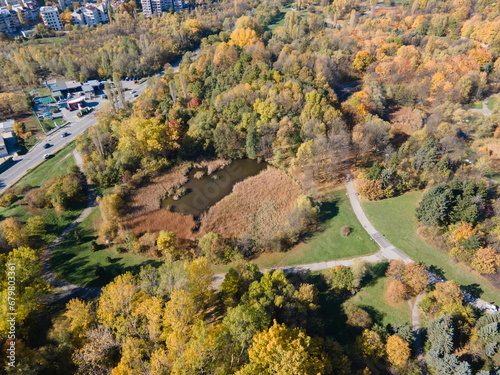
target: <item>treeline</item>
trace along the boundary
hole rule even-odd
[[[255,16],[259,18],[264,25],[279,14],[280,1],[273,5],[266,3],[260,5],[256,2],[247,2],[234,6],[232,2],[220,2],[198,7],[190,12],[164,13],[161,18],[146,18],[124,11],[115,13],[112,22],[96,27],[73,27],[60,43],[39,45],[30,43],[21,43],[6,41],[0,42],[0,52],[2,67],[0,74],[0,89],[5,90],[26,86],[38,87],[40,78],[44,80],[50,77],[64,77],[82,82],[89,79],[98,79],[111,78],[114,72],[126,77],[145,77],[161,71],[165,64],[173,62],[187,51],[195,49],[202,37],[230,28],[232,17],[238,17],[249,9],[253,9]]]
[[[21,342],[30,338],[33,321],[22,319],[19,323],[16,357],[19,369],[47,374],[178,374],[193,373],[216,374],[304,374],[352,374],[367,375],[375,373],[419,375],[427,365],[429,370],[447,374],[468,374],[493,375],[498,367],[499,313],[482,317],[464,302],[459,287],[452,282],[437,284],[420,305],[430,320],[424,336],[425,360],[417,360],[415,337],[409,325],[390,324],[384,327],[379,313],[346,301],[357,291],[374,282],[385,273],[399,283],[409,297],[426,290],[427,276],[422,265],[398,262],[368,266],[358,261],[352,268],[339,266],[318,276],[305,273],[284,275],[282,269],[262,274],[253,263],[229,270],[217,292],[211,288],[212,278],[207,259],[201,258],[191,262],[164,263],[158,268],[144,266],[136,277],[128,273],[118,276],[102,290],[100,297],[93,301],[71,300],[62,312],[54,317],[47,334],[48,342],[36,349],[30,349]],[[34,277],[40,269],[33,266],[21,280],[21,288],[42,287]],[[13,252],[9,259],[0,258],[4,268],[7,260],[36,259],[34,251],[24,248]],[[0,334],[4,335],[8,327],[0,325]]]

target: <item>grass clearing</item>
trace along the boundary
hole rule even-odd
[[[415,209],[424,192],[420,191],[408,193],[398,197],[371,202],[363,201],[362,204],[367,216],[375,227],[379,231],[398,248],[416,261],[422,263],[433,272],[443,275],[446,279],[455,281],[466,288],[481,290],[480,297],[490,302],[500,304],[500,292],[484,279],[472,273],[460,264],[453,263],[448,254],[435,248],[417,235],[418,222],[415,217]]]
[[[362,308],[369,313],[372,318],[373,322],[386,326],[387,324],[396,325],[401,325],[410,323],[410,314],[408,305],[406,300],[394,305],[386,301],[384,295],[387,289],[387,285],[391,280],[385,276],[374,279],[365,286],[355,295],[343,303],[345,304],[353,304]]]
[[[72,153],[76,146],[76,145],[73,141],[64,148],[56,153],[54,157],[45,161],[30,171],[15,184],[18,186],[25,186],[29,185],[33,187],[39,187],[49,180],[53,176],[66,174],[67,170],[70,165],[75,165],[75,161]],[[51,152],[49,148],[47,152]]]
[[[322,203],[320,223],[319,228],[308,238],[286,252],[270,253],[262,254],[252,261],[262,268],[267,268],[279,266],[286,266],[326,261],[354,257],[371,254],[379,250],[375,242],[371,240],[368,234],[361,226],[354,213],[344,190],[331,193],[331,197]],[[347,236],[341,236],[341,229],[344,225],[349,226],[353,231]],[[215,272],[227,271],[232,265],[214,266]]]
[[[160,261],[145,255],[125,253],[119,253],[113,249],[103,249],[93,252],[91,249],[91,242],[97,238],[97,233],[96,229],[100,216],[99,208],[95,208],[89,216],[79,224],[76,230],[82,235],[82,239],[79,244],[75,238],[75,231],[72,231],[55,249],[51,258],[51,268],[60,276],[67,281],[76,285],[85,286],[103,286],[110,282],[118,275],[129,271],[135,274],[138,273],[141,267],[147,264],[160,265]],[[95,272],[100,268],[101,272]]]
[[[281,8],[280,11],[280,15],[278,19],[273,23],[267,26],[267,30],[271,31],[273,34],[277,27],[285,26],[285,16],[288,11],[291,10],[293,3],[289,3]]]
[[[481,101],[477,101],[472,103],[471,103],[466,106],[467,108],[476,109],[482,109],[483,107],[483,102]]]
[[[499,100],[498,96],[495,96],[488,101],[487,105],[488,109],[493,111]]]
[[[51,120],[41,120],[40,122],[42,126],[45,130],[47,132],[51,130],[56,128],[55,124],[56,125],[59,127],[66,123],[67,121],[63,118],[55,118]]]
[[[47,232],[41,239],[43,244],[49,244],[56,239],[58,235],[64,231],[81,213],[88,203],[86,201],[82,202],[61,214],[57,214],[53,208],[41,209],[34,213],[30,212],[26,204],[20,199],[9,207],[0,209],[0,221],[8,217],[13,217],[24,223],[29,217],[39,215],[44,217],[47,222]]]

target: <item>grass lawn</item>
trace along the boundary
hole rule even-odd
[[[66,37],[45,37],[47,38],[42,38],[29,40],[23,43],[23,44],[28,45],[52,45],[52,44],[57,46],[61,45],[65,40],[66,42]]]
[[[467,108],[478,109],[482,109],[483,107],[483,102],[481,101],[477,101],[472,103],[471,103],[466,106]]]
[[[54,122],[58,125],[56,126],[60,126],[67,122],[67,121],[62,118],[56,118],[52,120],[40,120],[40,122],[42,126],[45,130],[47,132],[55,128]]]
[[[322,203],[321,222],[317,231],[310,237],[286,252],[262,254],[257,258],[252,261],[262,268],[310,263],[355,257],[374,253],[378,250],[378,246],[371,240],[369,236],[359,223],[350,205],[348,198],[345,194],[345,189],[332,193],[331,200]],[[349,226],[352,230],[351,234],[345,237],[341,235],[341,228],[345,225]],[[215,272],[220,272],[227,271],[231,265],[215,266]]]
[[[422,263],[433,272],[441,274],[448,280],[454,280],[461,285],[471,290],[476,289],[481,289],[480,297],[490,302],[500,303],[500,292],[484,279],[470,272],[460,264],[456,264],[451,261],[449,255],[435,248],[418,236],[416,232],[418,225],[415,215],[415,209],[424,192],[409,192],[399,197],[372,202],[363,201],[362,205],[369,219],[375,227],[379,231],[390,241],[414,260]]]
[[[285,17],[286,13],[290,10],[293,4],[292,2],[281,8],[280,13],[281,13],[278,19],[273,23],[267,26],[267,30],[271,31],[273,34],[277,27],[284,26],[285,24]]]
[[[61,214],[57,214],[53,208],[44,209],[40,209],[39,212],[33,213],[29,211],[27,205],[22,200],[18,200],[9,207],[0,209],[0,221],[8,217],[12,217],[24,222],[30,217],[38,215],[43,216],[46,220],[48,225],[46,234],[41,237],[42,243],[47,245],[56,239],[58,235],[64,231],[81,213],[87,205],[87,201],[83,202]]]
[[[387,288],[387,284],[391,281],[386,277],[380,277],[375,279],[362,288],[358,293],[343,303],[346,304],[353,304],[362,308],[368,312],[372,318],[373,322],[386,326],[387,324],[398,325],[402,325],[406,323],[410,323],[410,314],[408,305],[406,301],[401,302],[395,305],[391,304],[385,300],[384,295]]]
[[[488,101],[487,106],[489,110],[493,110],[497,104],[499,99],[497,96],[492,98]]]
[[[72,153],[76,146],[74,141],[64,148],[56,153],[54,157],[43,162],[29,172],[16,183],[17,186],[24,186],[29,185],[34,187],[38,187],[42,185],[52,177],[58,175],[66,174],[69,166],[76,164]],[[50,152],[50,148],[46,151]]]
[[[91,251],[91,242],[97,238],[96,225],[100,215],[99,209],[97,207],[77,228],[82,237],[81,244],[75,240],[75,231],[72,231],[56,248],[51,258],[51,266],[54,271],[64,279],[71,283],[82,286],[104,286],[120,274],[130,271],[135,274],[139,272],[140,267],[147,264],[158,265],[162,263],[148,256],[125,253],[122,254],[110,249],[102,249],[95,252]],[[96,276],[96,270],[99,266],[103,272],[98,276]]]

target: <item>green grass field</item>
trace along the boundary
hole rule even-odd
[[[281,13],[278,19],[273,23],[267,26],[267,30],[271,31],[273,34],[277,27],[284,26],[285,24],[285,17],[286,13],[290,10],[293,4],[293,3],[286,4],[288,5],[282,7],[280,11]]]
[[[29,185],[33,187],[38,187],[42,185],[52,177],[56,175],[61,175],[67,173],[68,166],[75,165],[74,157],[72,153],[76,146],[74,142],[73,142],[55,154],[53,158],[44,161],[39,165],[30,171],[15,184],[18,186],[24,186]],[[49,148],[46,152],[50,152]]]
[[[380,277],[362,288],[359,292],[344,303],[345,304],[353,304],[362,308],[368,312],[372,318],[373,322],[386,326],[387,324],[396,325],[402,325],[410,322],[410,314],[408,305],[406,301],[401,302],[396,305],[392,305],[385,301],[384,295],[387,288],[387,284],[391,281],[385,277]]]
[[[252,261],[262,268],[310,263],[355,257],[375,253],[378,249],[377,245],[372,241],[367,233],[359,223],[351,207],[348,199],[345,194],[345,190],[341,190],[331,194],[331,200],[322,203],[321,222],[318,229],[310,236],[294,247],[286,252],[262,254]],[[341,235],[341,229],[344,225],[349,226],[352,230],[351,234],[345,237]],[[227,271],[231,265],[215,267],[216,272],[220,272]]]
[[[483,108],[483,104],[482,101],[477,101],[472,103],[471,103],[466,106],[467,108],[476,109],[481,109]]]
[[[40,122],[42,126],[45,130],[47,132],[55,128],[54,122],[58,125],[56,126],[60,126],[66,123],[67,121],[62,118],[56,118],[52,120],[40,120]]]
[[[25,45],[53,45],[51,44],[58,46],[62,44],[62,43],[66,41],[66,37],[59,37],[55,36],[57,37],[50,37],[35,39],[29,40],[23,43]]]
[[[470,272],[462,265],[453,263],[448,254],[435,248],[417,235],[418,222],[415,217],[415,209],[424,192],[409,192],[399,197],[373,202],[362,201],[363,207],[369,219],[375,227],[379,231],[391,242],[414,260],[422,263],[433,272],[440,273],[448,280],[454,280],[461,285],[473,289],[481,288],[482,292],[480,297],[490,302],[500,303],[500,291],[496,290],[489,282]]]
[[[12,217],[24,222],[31,216],[40,215],[46,219],[48,225],[46,234],[42,236],[42,242],[47,245],[56,239],[58,235],[64,231],[81,213],[86,206],[87,202],[83,202],[61,214],[57,214],[53,208],[42,209],[35,213],[31,213],[28,209],[27,205],[21,200],[19,200],[7,208],[0,208],[0,221],[8,217]]]
[[[67,281],[74,284],[82,286],[102,286],[107,284],[117,276],[128,271],[134,273],[138,273],[141,266],[148,264],[159,265],[159,261],[147,256],[126,253],[122,254],[110,249],[103,249],[93,252],[91,249],[91,242],[97,238],[96,224],[100,216],[99,208],[96,208],[77,228],[82,237],[81,244],[75,240],[75,233],[73,230],[55,249],[51,258],[51,267],[57,274]],[[103,273],[98,276],[96,274],[96,267],[101,267]]]
[[[488,101],[487,106],[489,110],[494,110],[494,109],[497,104],[499,99],[498,96],[495,96]]]

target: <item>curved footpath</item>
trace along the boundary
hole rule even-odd
[[[347,171],[346,187],[349,200],[358,220],[370,236],[380,246],[380,250],[375,254],[354,258],[328,261],[290,266],[284,266],[262,269],[261,272],[271,271],[280,269],[287,273],[294,273],[304,271],[319,271],[337,266],[352,266],[357,258],[368,263],[376,263],[385,260],[402,259],[405,263],[412,262],[411,258],[391,244],[381,233],[377,231],[368,219],[361,205],[350,174]],[[47,299],[49,303],[68,298],[86,298],[98,296],[101,292],[101,288],[80,287],[59,279],[50,268],[50,258],[55,247],[80,223],[88,216],[96,205],[94,192],[88,183],[87,188],[89,199],[89,205],[81,214],[45,251],[43,255],[43,264],[45,272],[45,280],[54,286],[56,294]],[[491,314],[496,311],[494,306],[463,291],[465,301],[484,312]],[[227,273],[214,274],[212,285],[214,289],[219,289]],[[83,173],[83,162],[80,154],[75,150],[74,154],[76,163]],[[445,281],[430,272],[426,271],[429,276],[429,284]]]
[[[53,251],[58,244],[79,224],[89,215],[96,206],[95,194],[91,186],[86,181],[86,187],[89,200],[88,206],[84,209],[77,219],[67,227],[59,237],[54,240],[44,252],[42,256],[42,260],[45,273],[44,278],[46,281],[54,287],[56,294],[47,297],[45,303],[52,303],[63,299],[80,298],[92,298],[98,296],[101,292],[100,288],[83,287],[71,284],[58,278],[50,266],[50,259]],[[75,162],[83,174],[83,161],[80,154],[75,149],[74,154]]]

